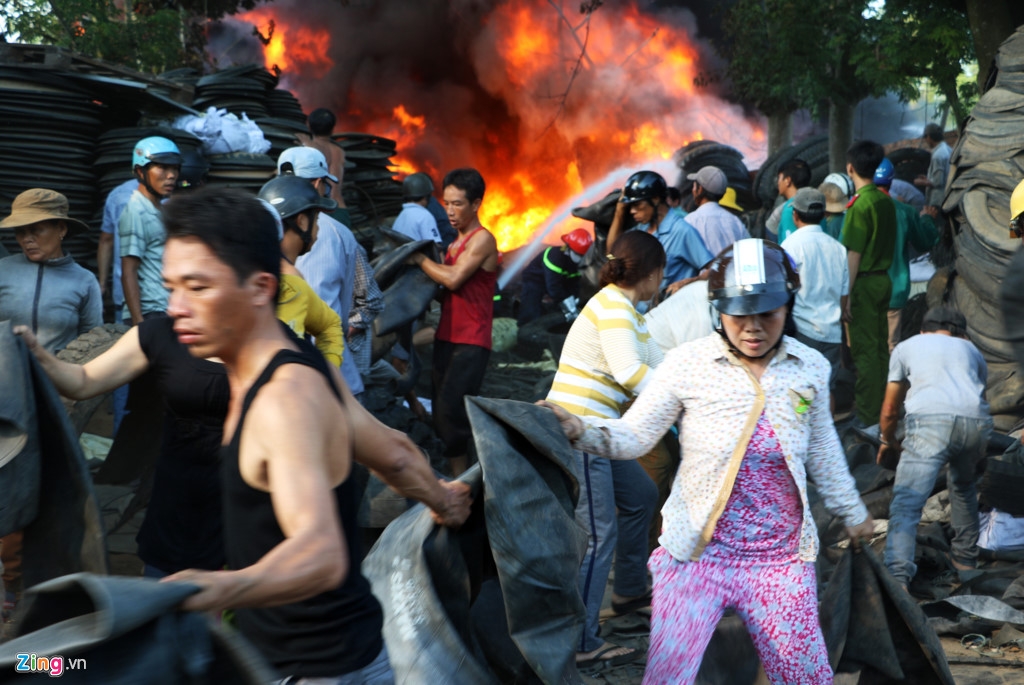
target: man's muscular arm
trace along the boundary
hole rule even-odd
[[[412,258],[430,278],[451,291],[457,290],[479,269],[487,262],[497,256],[497,248],[495,239],[489,231],[485,230],[479,232],[470,239],[465,249],[453,265],[438,264],[421,253],[415,253]]]
[[[170,576],[167,580],[191,582],[203,588],[181,605],[185,610],[221,610],[226,608],[265,607],[297,602],[338,587],[348,573],[350,564],[332,489],[346,477],[351,466],[347,445],[353,426],[345,426],[344,435],[339,435],[340,408],[318,371],[297,365],[289,365],[279,370],[251,405],[240,440],[240,467],[247,484],[270,493],[274,513],[285,539],[249,568],[227,571],[186,570]]]
[[[431,509],[437,522],[446,526],[458,527],[469,517],[471,501],[469,485],[456,481],[437,480],[425,457],[407,435],[384,425],[356,401],[335,368],[335,382],[342,391],[345,405],[348,409],[354,436],[354,459],[376,473],[385,483],[404,496],[421,502]]]

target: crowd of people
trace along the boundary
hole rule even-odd
[[[914,576],[914,532],[940,467],[949,463],[953,510],[953,565],[962,571],[977,565],[978,514],[973,472],[993,427],[984,398],[986,363],[967,337],[964,315],[942,306],[927,313],[920,334],[899,342],[896,328],[910,292],[909,259],[933,247],[949,148],[927,130],[935,168],[915,183],[928,191],[918,208],[876,142],[859,141],[848,150],[845,174],[831,174],[815,189],[807,162],[792,159],[777,172],[780,202],[759,239],[751,237],[725,172],[710,165],[687,177],[688,206],[657,172],[642,170],[626,179],[606,238],[578,227],[538,254],[521,275],[520,325],[580,294],[581,262],[601,250],[599,291],[581,305],[568,333],[546,400],[573,448],[580,493],[575,515],[589,540],[577,580],[584,609],[576,666],[607,667],[640,659],[644,653],[603,639],[598,619],[613,567],[612,611],[621,614],[651,607],[651,634],[644,683],[693,683],[718,620],[731,608],[744,620],[772,683],[827,683],[833,679],[818,618],[815,566],[819,541],[807,498],[809,479],[856,544],[875,529],[855,487],[835,428],[833,392],[840,368],[854,366],[856,423],[880,426],[879,462],[897,468],[885,564],[905,587]],[[334,115],[317,109],[303,144],[280,154],[277,173],[257,194],[204,187],[202,160],[187,160],[167,137],[140,139],[130,160],[134,177],[107,197],[96,277],[73,261],[61,241],[86,226],[70,217],[66,198],[47,188],[24,191],[0,226],[13,229],[23,253],[0,259],[0,320],[9,320],[61,394],[77,400],[114,391],[115,427],[138,396],[156,393],[165,416],[150,503],[137,540],[144,576],[198,585],[183,609],[233,612],[236,627],[288,682],[389,683],[394,681],[381,631],[384,615],[359,567],[363,552],[356,512],[361,498],[352,462],[363,464],[404,497],[424,502],[440,525],[459,527],[471,513],[469,487],[437,476],[408,435],[384,426],[359,403],[372,366],[370,329],[384,302],[364,248],[356,241],[340,190],[345,152],[329,140]],[[407,259],[441,288],[440,320],[420,333],[433,344],[431,415],[452,478],[475,461],[464,397],[479,394],[489,361],[500,257],[494,237],[479,220],[487,184],[477,169],[459,168],[444,175],[439,204],[432,178],[420,172],[406,177],[394,232],[440,249],[440,262],[421,249]],[[115,319],[131,327],[108,351],[80,367],[55,356],[70,340],[100,324],[110,271]],[[0,542],[9,580],[17,565],[18,533]],[[395,364],[417,351],[395,350]]]

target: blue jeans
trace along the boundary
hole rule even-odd
[[[952,544],[952,559],[960,564],[973,565],[977,561],[979,528],[975,472],[976,464],[985,453],[993,424],[991,418],[974,418],[944,415],[908,415],[905,422],[906,436],[903,442],[903,450],[896,472],[885,553],[885,564],[894,577],[903,584],[908,584],[918,570],[914,562],[917,529],[924,505],[932,490],[939,471],[944,464],[949,463],[948,477],[951,508],[951,522],[955,535]]]
[[[300,678],[290,677],[278,681],[273,685],[394,685],[394,674],[391,668],[387,652],[386,645],[373,661],[363,668],[338,677],[316,678]]]
[[[640,596],[647,591],[648,528],[658,501],[657,487],[637,462],[611,460],[577,451],[575,455],[580,475],[580,497],[576,510],[576,520],[589,534],[588,547],[579,573],[579,590],[586,609],[586,621],[578,652],[590,652],[602,646],[605,642],[600,636],[599,616],[614,557],[616,573],[614,591],[622,596]]]
[[[614,497],[617,510],[618,539],[615,550],[614,570],[614,593],[624,597],[635,597],[644,595],[648,589],[647,563],[648,559],[648,531],[658,503],[658,487],[637,461],[611,460],[614,491]]]
[[[577,647],[577,652],[588,652],[598,649],[605,642],[600,636],[599,616],[617,541],[617,533],[612,464],[608,459],[574,451],[580,475],[580,495],[575,514],[577,523],[587,531],[589,536],[588,546],[579,574],[579,588],[586,612],[586,620],[581,640]],[[646,545],[646,531],[642,536]]]

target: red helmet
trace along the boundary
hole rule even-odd
[[[593,239],[589,233],[583,228],[577,228],[562,236],[562,240],[572,251],[581,256],[585,255],[593,243]]]

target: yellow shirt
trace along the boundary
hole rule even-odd
[[[322,300],[316,294],[304,279],[294,274],[282,274],[279,287],[279,293],[276,311],[277,317],[301,337],[308,333],[315,338],[315,345],[328,362],[340,368],[344,351],[344,340],[339,316]]]

